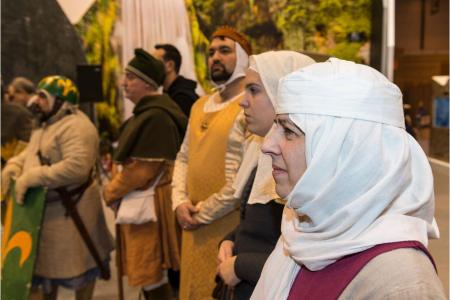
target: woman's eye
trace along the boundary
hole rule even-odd
[[[246,87],[246,93],[247,91],[250,95],[255,96],[260,92],[260,88],[256,85],[252,84],[247,86]]]
[[[249,90],[252,95],[256,95],[254,94],[258,93],[259,90],[255,87],[250,87]]]
[[[288,128],[287,127],[283,127],[283,130],[285,137],[289,139],[295,137],[296,135],[296,133]]]

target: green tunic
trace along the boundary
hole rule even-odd
[[[119,141],[119,145],[114,157],[115,162],[124,163],[128,158],[142,159],[157,159],[174,160],[182,142],[187,125],[187,119],[176,103],[165,94],[159,95],[146,96],[140,100],[133,110],[133,116],[122,125]],[[151,137],[150,141],[148,137]]]

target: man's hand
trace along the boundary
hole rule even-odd
[[[192,230],[197,228],[200,224],[193,216],[194,214],[198,212],[198,209],[189,202],[188,202],[180,204],[177,208],[176,207],[176,213],[177,219],[181,227],[185,230]]]
[[[28,189],[34,187],[41,186],[41,168],[40,166],[29,169],[25,172],[22,173],[19,178],[16,179],[15,186],[15,191],[16,201],[17,203],[22,205],[24,201],[24,196]]]
[[[110,198],[110,193],[108,193],[108,190],[107,190],[109,186],[107,186],[111,183],[109,183],[103,187],[102,192],[102,198],[106,205],[106,206],[110,207],[113,211],[117,211],[119,201],[112,201]]]
[[[228,258],[219,265],[218,270],[219,275],[223,280],[225,282],[227,286],[232,287],[236,286],[241,280],[236,276],[234,268],[235,261],[237,256],[233,256]]]
[[[20,174],[22,169],[14,164],[7,164],[1,173],[1,190],[2,196],[6,195],[8,191],[11,179],[13,178],[17,178]]]
[[[27,181],[25,176],[21,176],[16,180],[15,187],[15,199],[18,204],[23,205],[24,203],[24,198],[25,194],[28,189],[28,186]]]
[[[186,226],[185,230],[195,230],[203,224],[194,217],[193,218],[192,217],[193,221],[193,222]]]
[[[218,264],[220,264],[226,260],[228,258],[232,257],[233,255],[234,242],[229,240],[224,240],[220,245],[219,251],[217,259],[218,259]]]

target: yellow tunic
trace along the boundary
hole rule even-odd
[[[212,194],[217,192],[226,184],[225,171],[225,156],[228,144],[230,132],[236,117],[240,110],[239,99],[235,100],[223,109],[215,112],[204,113],[203,108],[209,96],[204,96],[197,101],[192,108],[190,120],[187,186],[189,198],[194,205],[205,200]],[[230,230],[237,225],[239,218],[238,212],[234,211],[224,217],[193,231],[183,231],[182,238],[181,281],[179,300],[186,300],[212,299],[211,295],[215,285],[215,277],[216,273],[218,244]]]

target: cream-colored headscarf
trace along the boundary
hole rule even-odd
[[[311,270],[320,270],[346,255],[360,252],[379,244],[402,241],[418,241],[426,246],[429,238],[437,238],[439,233],[434,217],[434,197],[432,172],[426,156],[418,144],[404,129],[401,93],[397,86],[390,82],[379,72],[367,66],[332,58],[326,62],[313,65],[292,73],[281,80],[276,113],[288,113],[291,120],[305,133],[306,171],[288,196],[282,222],[282,235],[264,268],[251,299],[286,299],[292,284],[300,268],[304,266]]]
[[[257,203],[264,204],[274,199],[279,198],[275,191],[275,184],[272,175],[272,167],[270,157],[260,152],[263,139],[259,137],[253,137],[246,150],[241,167],[237,175],[234,187],[236,190],[235,196],[240,197],[246,182],[250,174],[254,167],[258,166],[250,196],[247,204],[253,204]],[[293,51],[270,51],[255,55],[250,56],[250,68],[259,74],[266,92],[275,108],[275,98],[277,94],[279,80],[284,76],[300,68],[315,63],[313,59],[303,54]]]

